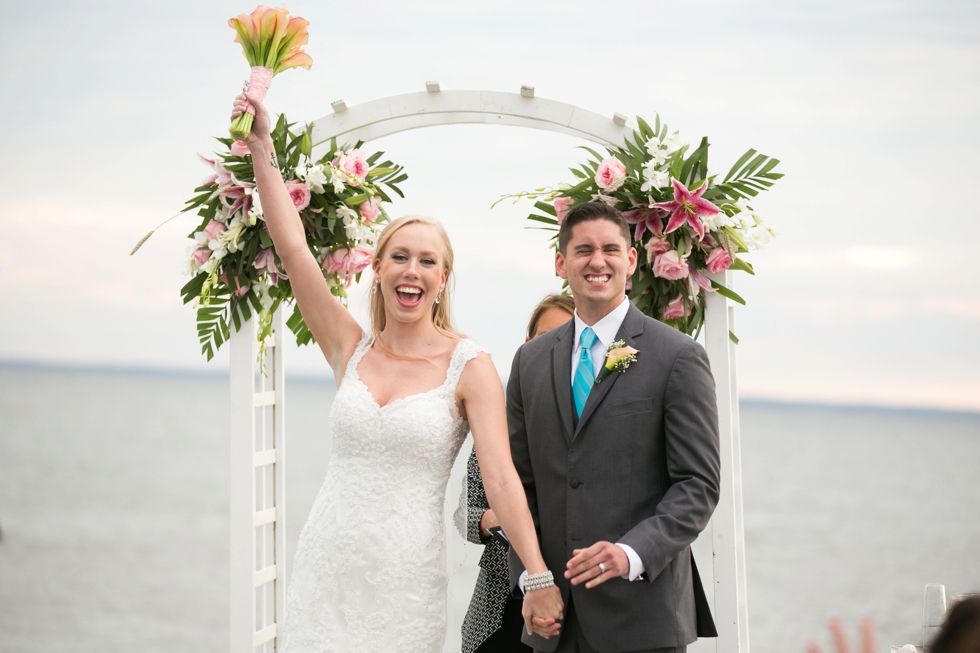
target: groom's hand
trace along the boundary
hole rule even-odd
[[[585,549],[577,549],[573,551],[573,557],[567,564],[567,569],[564,575],[574,585],[585,583],[586,588],[590,589],[599,585],[612,578],[619,578],[629,574],[629,560],[624,550],[615,544],[603,540]]]
[[[527,632],[538,634],[546,639],[559,634],[561,625],[560,621],[563,617],[563,603],[560,591],[557,586],[549,587],[530,591],[525,595],[522,608],[522,615],[525,621]]]

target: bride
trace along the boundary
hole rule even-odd
[[[266,109],[252,95],[236,97],[232,119],[243,113],[250,102],[256,115],[248,142],[267,227],[288,275],[302,315],[334,372],[339,387],[329,416],[332,450],[328,473],[300,536],[287,597],[282,649],[288,653],[376,651],[441,652],[445,635],[447,582],[443,503],[450,471],[468,429],[472,432],[488,500],[522,562],[535,580],[524,601],[525,626],[542,635],[557,635],[563,605],[542,557],[522,485],[511,461],[502,387],[489,355],[453,330],[450,318],[450,285],[454,253],[444,229],[433,219],[407,216],[390,222],[380,234],[372,262],[371,329],[365,332],[329,290],[321,270],[307,246],[303,226],[283,183],[270,135],[270,121]]]

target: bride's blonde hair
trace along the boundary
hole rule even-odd
[[[444,288],[439,303],[433,303],[431,319],[438,332],[445,336],[455,339],[464,337],[453,326],[451,316],[451,302],[453,283],[453,264],[454,258],[452,246],[447,233],[439,222],[430,217],[409,215],[397,218],[385,226],[378,238],[371,264],[373,270],[382,259],[391,237],[404,226],[412,224],[425,224],[435,229],[441,237],[443,244],[442,266],[448,272]],[[370,305],[372,329],[375,340],[388,350],[379,336],[386,326],[386,315],[382,291],[372,291]],[[374,284],[379,283],[375,277]]]

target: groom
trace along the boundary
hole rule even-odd
[[[539,651],[564,653],[683,652],[698,636],[716,634],[689,546],[706,526],[719,497],[719,443],[715,388],[705,350],[689,337],[639,312],[625,296],[626,281],[636,268],[637,254],[631,243],[628,225],[619,211],[598,202],[572,207],[560,227],[556,268],[573,292],[576,309],[573,321],[523,345],[515,356],[507,390],[507,411],[512,452],[538,532],[545,561],[552,570],[566,606],[561,626],[534,619],[534,634],[523,633],[523,641]],[[614,371],[596,382],[610,344],[620,339],[640,352],[625,372]],[[523,589],[524,570],[511,552],[511,583]]]

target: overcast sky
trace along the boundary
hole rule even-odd
[[[442,1],[290,2],[289,10],[310,20],[311,71],[291,70],[275,78],[266,104],[297,122],[329,114],[331,101],[344,97],[348,105],[424,89],[425,80],[441,80],[444,89],[518,90],[521,84],[535,85],[538,94],[598,112],[661,117],[691,143],[708,134],[712,143],[711,170],[726,170],[749,146],[781,159],[785,178],[753,204],[783,236],[752,257],[757,277],[738,276],[737,288],[749,303],[737,313],[740,390],[744,397],[980,409],[980,255],[980,226],[972,190],[980,177],[980,5],[974,2],[651,2],[485,2]],[[193,311],[178,298],[190,215],[171,222],[130,259],[128,250],[148,230],[180,209],[206,171],[194,155],[213,151],[211,136],[225,135],[231,103],[249,70],[226,19],[253,7],[237,1],[5,3],[0,30],[0,229],[0,359],[206,369],[196,341]],[[571,137],[514,128],[454,125],[399,134],[368,144],[406,166],[410,178],[393,214],[424,213],[444,221],[457,250],[457,326],[489,349],[505,375],[535,301],[559,288],[545,234],[524,229],[529,205],[489,207],[499,194],[566,181],[566,168],[584,155]],[[318,351],[289,349],[288,370],[305,374],[328,373]],[[354,289],[353,309],[361,319],[364,289]],[[209,367],[228,365],[224,352]]]

